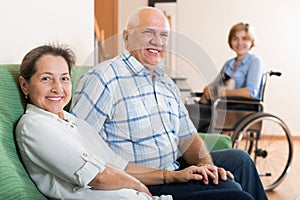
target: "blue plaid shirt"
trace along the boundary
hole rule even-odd
[[[82,77],[73,96],[72,113],[79,117],[84,119],[94,127],[109,145],[111,149],[124,158],[135,163],[152,167],[169,169],[173,170],[179,168],[176,159],[179,151],[178,146],[180,138],[186,138],[197,132],[188,116],[188,112],[181,101],[179,90],[172,80],[166,76],[162,66],[158,66],[154,71],[154,75],[151,79],[150,71],[137,61],[133,56],[128,53],[122,53],[121,55],[111,60],[105,61],[101,63]]]

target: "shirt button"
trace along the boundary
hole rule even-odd
[[[81,154],[85,157],[87,157],[89,155],[86,153]]]

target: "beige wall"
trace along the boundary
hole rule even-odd
[[[94,0],[28,0],[24,1],[14,0],[0,0],[0,6],[1,10],[0,15],[1,34],[0,41],[0,63],[20,63],[25,53],[36,46],[51,42],[56,42],[65,43],[71,46],[77,54],[77,64],[93,64],[94,60],[93,56],[94,44],[94,32],[93,28],[94,10]]]
[[[277,1],[267,0],[263,1],[257,0],[250,1],[242,0],[228,0],[224,1],[214,0],[177,0],[177,15],[176,30],[180,41],[182,36],[197,47],[190,45],[186,52],[197,57],[201,60],[200,65],[204,67],[215,66],[215,71],[219,70],[225,61],[234,55],[227,45],[227,34],[230,27],[235,23],[241,21],[249,22],[254,26],[258,40],[258,45],[252,50],[263,58],[267,69],[280,69],[283,73],[282,77],[270,79],[266,94],[266,111],[280,116],[289,126],[293,134],[300,135],[300,123],[298,123],[298,112],[300,108],[298,101],[300,88],[299,79],[300,70],[299,66],[300,60],[298,49],[300,42],[300,29],[298,25],[298,19],[300,19],[300,2],[296,0]],[[69,44],[75,51],[78,57],[78,64],[93,64],[94,37],[93,26],[93,0],[46,0],[42,1],[36,0],[29,0],[23,1],[11,0],[9,1],[0,1],[1,12],[0,17],[1,30],[0,45],[0,63],[19,63],[26,52],[35,46],[49,42],[57,41]],[[190,65],[194,60],[179,58],[175,67],[176,71],[186,76],[190,81],[190,86],[195,90],[201,90],[205,81],[195,73]],[[119,0],[119,29],[121,33],[126,23],[126,19],[132,10],[138,7],[147,6],[148,0]],[[208,58],[200,57],[199,46],[203,51],[202,56],[207,53]],[[72,2],[72,8],[69,7]]]
[[[119,31],[119,34],[117,39],[119,42],[119,50],[121,53],[124,49],[124,44],[122,38],[122,33],[125,27],[126,27],[127,19],[130,15],[132,11],[140,7],[143,7],[148,5],[148,0],[119,0],[119,17],[118,15],[119,23],[118,27]]]
[[[224,1],[214,0],[177,0],[178,12],[177,20],[178,18],[177,30],[190,37],[196,43],[204,49],[212,60],[218,70],[219,70],[226,60],[234,56],[227,44],[227,35],[229,30],[232,25],[240,21],[247,22],[253,25],[257,38],[257,45],[252,52],[259,54],[263,59],[267,70],[274,69],[282,71],[283,75],[279,78],[271,78],[267,87],[265,103],[265,109],[266,111],[277,115],[283,119],[291,130],[293,135],[300,135],[300,125],[298,115],[300,108],[299,100],[300,96],[300,69],[299,65],[300,61],[299,51],[300,39],[300,26],[298,26],[300,15],[300,1],[295,0],[277,1],[267,0],[263,1],[257,0],[248,1],[244,0],[228,0]],[[190,83],[193,88],[200,88],[196,81]],[[180,71],[187,71],[185,67],[180,65],[184,70]]]
[[[285,120],[293,135],[300,135],[300,124],[298,121],[298,113],[300,110],[300,104],[298,103],[300,87],[300,58],[298,49],[300,44],[300,26],[297,25],[300,18],[300,1],[295,0],[277,1],[267,0],[263,1],[259,0],[228,0],[224,1],[214,0],[177,0],[177,8],[176,37],[179,44],[181,40],[188,45],[184,46],[184,53],[182,53],[182,49],[175,50],[178,54],[190,54],[188,58],[184,55],[177,55],[178,58],[175,66],[176,72],[188,78],[190,87],[197,91],[201,90],[205,83],[212,79],[211,75],[220,70],[225,61],[234,56],[227,43],[227,35],[230,28],[233,24],[241,21],[250,23],[254,27],[257,38],[257,46],[253,49],[253,53],[259,54],[263,59],[267,70],[275,69],[280,71],[284,74],[279,78],[275,77],[270,79],[265,98],[265,111],[275,114]],[[147,0],[120,0],[120,31],[125,25],[126,19],[130,12],[137,7],[147,5]],[[199,72],[198,66],[206,69],[214,68],[211,73],[207,75]],[[177,45],[177,48],[181,48],[183,44]]]
[[[129,15],[130,15],[132,11],[140,7],[143,7],[148,5],[148,0],[119,0],[119,31],[122,32],[126,25],[127,19]]]

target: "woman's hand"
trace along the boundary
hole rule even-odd
[[[201,98],[203,98],[207,101],[210,101],[211,99],[210,89],[209,86],[205,86],[205,88],[203,90],[203,94]]]
[[[152,196],[147,187],[137,179],[123,171],[120,170],[106,165],[106,166],[105,170],[101,173],[97,174],[97,175],[89,184],[92,188],[102,190],[114,190],[124,188],[134,189],[140,192],[143,192],[151,196]]]

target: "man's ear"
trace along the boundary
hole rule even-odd
[[[124,30],[123,33],[123,39],[125,46],[126,49],[129,50],[128,47],[129,49],[129,31],[128,30]]]
[[[28,84],[26,80],[25,80],[23,76],[19,76],[19,82],[21,89],[25,96],[28,96],[29,91],[28,88]]]
[[[128,42],[129,33],[128,30],[123,30],[123,40],[125,44]]]

